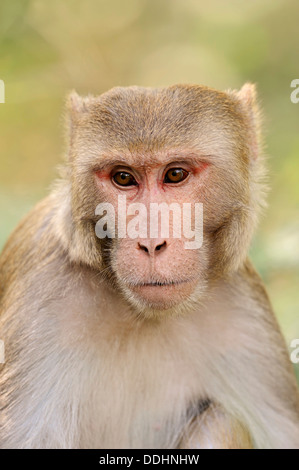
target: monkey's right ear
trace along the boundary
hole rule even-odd
[[[89,106],[91,99],[91,97],[84,97],[79,96],[77,92],[74,89],[68,96],[66,102],[66,106],[69,117],[71,121],[75,123],[79,120],[82,115],[88,111]]]
[[[72,141],[74,130],[79,120],[80,111],[81,111],[83,105],[83,101],[81,97],[79,96],[75,90],[74,90],[67,96],[66,103],[66,121],[67,129],[69,133],[70,140]]]
[[[78,93],[74,90],[68,95],[67,100],[67,107],[70,113],[75,114],[80,114],[85,112],[88,111],[88,106],[90,103],[92,98],[89,96],[84,98],[78,95]]]
[[[66,127],[68,135],[70,146],[73,142],[76,128],[77,128],[81,121],[83,116],[89,109],[89,105],[92,99],[90,96],[86,97],[82,97],[74,90],[67,96],[66,103]]]

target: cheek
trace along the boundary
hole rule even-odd
[[[216,173],[207,181],[205,185],[198,194],[198,198],[203,204],[203,217],[204,229],[209,232],[217,229],[222,225],[229,220],[232,215],[238,208],[248,205],[247,186],[246,181],[237,179],[234,180],[223,173]]]

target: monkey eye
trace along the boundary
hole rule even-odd
[[[189,172],[181,168],[170,168],[166,173],[164,179],[164,183],[178,183],[186,179],[189,173]]]
[[[137,181],[135,179],[130,173],[123,171],[119,171],[114,174],[112,178],[117,185],[122,186],[126,186],[124,187],[130,186],[137,185]]]

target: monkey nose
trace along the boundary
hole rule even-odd
[[[164,240],[148,240],[144,241],[144,239],[142,242],[138,242],[138,249],[142,250],[143,251],[150,256],[155,256],[165,250],[167,246],[167,242]]]

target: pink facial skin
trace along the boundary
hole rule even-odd
[[[204,264],[205,256],[200,257],[199,250],[185,250],[184,245],[186,240],[182,234],[181,238],[173,237],[171,223],[170,225],[170,235],[167,239],[163,238],[126,238],[118,239],[112,250],[112,266],[119,279],[121,286],[129,296],[133,296],[135,300],[144,302],[153,308],[165,309],[177,304],[191,296],[195,290]],[[181,207],[184,202],[200,201],[199,196],[199,189],[201,185],[201,180],[209,165],[209,162],[199,162],[195,165],[183,160],[176,160],[172,163],[139,167],[133,167],[117,163],[95,171],[96,184],[104,200],[113,204],[115,208],[116,222],[118,217],[117,197],[120,193],[126,195],[127,205],[133,202],[143,203],[148,209],[150,203],[179,203]],[[176,183],[165,183],[165,175],[168,169],[181,168],[188,172],[188,176],[183,180]],[[118,185],[112,177],[120,171],[132,175],[136,184],[125,186]],[[127,222],[132,218],[128,217]]]

